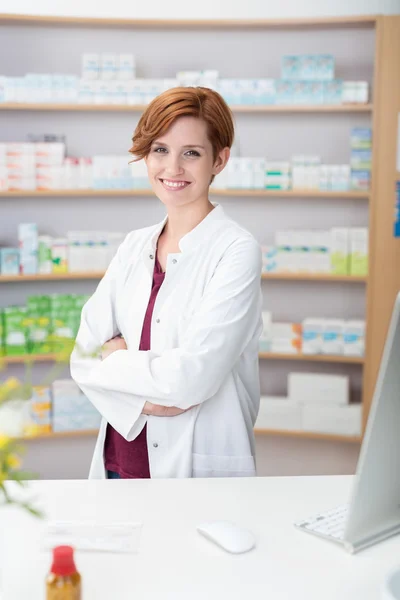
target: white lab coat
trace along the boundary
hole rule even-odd
[[[262,328],[261,265],[260,247],[252,235],[226,216],[221,206],[217,205],[202,222],[180,240],[180,253],[168,255],[165,278],[157,297],[151,322],[151,351],[138,351],[143,321],[151,290],[157,241],[166,221],[128,234],[94,293],[83,309],[76,347],[71,358],[72,377],[103,417],[90,470],[89,478],[105,478],[104,447],[106,428],[108,422],[128,441],[135,440],[147,421],[147,437],[151,478],[164,478],[243,476],[255,476],[255,449],[253,427],[258,413],[260,397],[258,361],[258,344]],[[115,351],[102,362],[99,355],[89,358],[82,355],[94,351],[117,334],[123,334],[128,349]],[[165,406],[175,406],[183,409],[197,405],[181,415],[173,417],[146,416],[141,414],[146,401]]]

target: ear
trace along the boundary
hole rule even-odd
[[[213,176],[218,174],[223,170],[227,163],[229,159],[230,155],[230,148],[226,147],[220,151],[213,166],[212,172]]]

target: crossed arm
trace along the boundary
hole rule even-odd
[[[142,414],[160,417],[171,417],[179,415],[189,410],[195,406],[194,405],[186,409],[182,409],[175,407],[162,406],[146,401],[146,402],[142,410]],[[120,336],[116,336],[105,343],[103,347],[101,356],[102,360],[117,350],[128,350],[124,339]]]

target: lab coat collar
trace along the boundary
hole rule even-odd
[[[221,205],[214,203],[213,204],[215,208],[192,230],[184,236],[183,236],[179,242],[179,247],[182,253],[188,252],[192,249],[196,248],[201,243],[208,241],[214,234],[219,225],[220,220],[225,218],[225,214]],[[154,229],[151,237],[150,244],[151,251],[155,252],[157,245],[158,239],[167,221],[167,215]]]

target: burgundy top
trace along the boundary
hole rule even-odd
[[[119,474],[121,478],[150,478],[150,472],[147,443],[147,424],[138,436],[131,442],[127,441],[108,423],[104,449],[104,460],[106,470],[115,472]],[[148,305],[145,315],[140,342],[139,350],[144,351],[150,350],[151,338],[151,322],[155,301],[159,290],[164,280],[165,274],[162,270],[156,255],[152,288]]]

